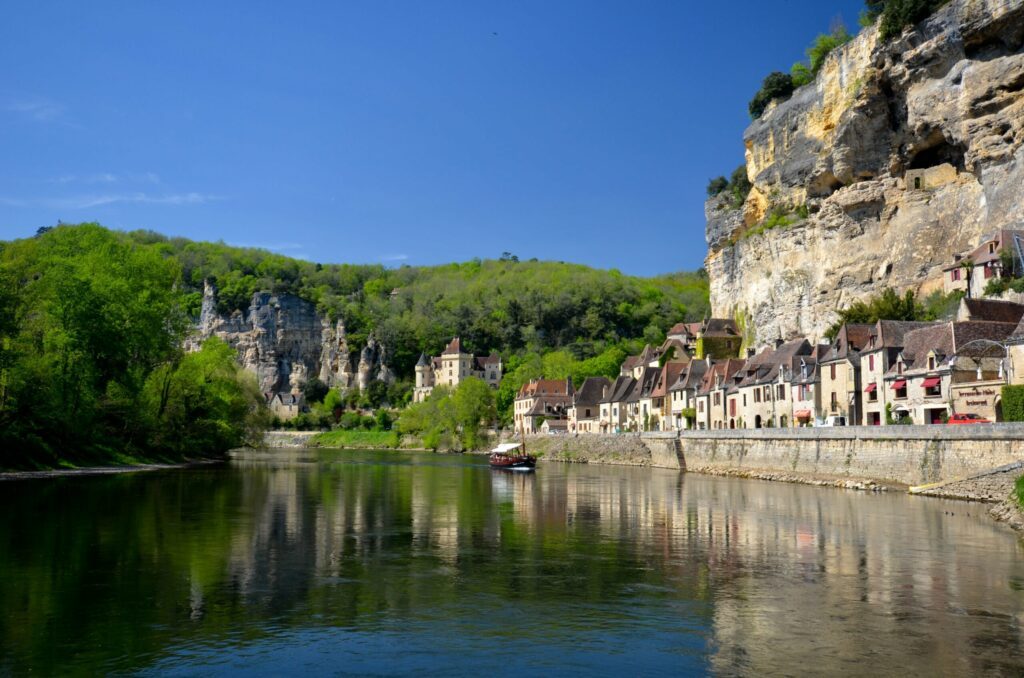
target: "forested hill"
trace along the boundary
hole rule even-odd
[[[248,308],[253,292],[291,293],[316,303],[322,313],[345,322],[351,346],[361,346],[371,330],[388,349],[392,366],[400,376],[409,377],[420,352],[437,353],[456,334],[467,348],[480,353],[496,351],[507,357],[564,348],[580,359],[600,354],[611,346],[661,341],[666,330],[677,321],[702,319],[708,308],[708,283],[703,272],[680,273],[644,278],[575,264],[547,261],[518,261],[514,256],[429,267],[332,264],[312,263],[257,249],[165,237],[151,232],[137,231],[122,235],[133,243],[157,250],[179,262],[186,306],[192,315],[198,314],[204,278],[216,282],[221,312]]]

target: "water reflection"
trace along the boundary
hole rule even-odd
[[[544,465],[535,476],[491,471],[476,458],[325,451],[300,454],[250,453],[222,469],[0,484],[0,507],[8,518],[0,524],[0,673],[85,671],[200,672],[331,670],[397,672],[437,669],[465,673],[564,668],[601,673],[653,671],[736,673],[1018,673],[1024,669],[1021,627],[1024,556],[1014,535],[984,516],[982,506],[626,468]]]

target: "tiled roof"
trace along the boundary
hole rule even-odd
[[[628,396],[626,402],[635,402],[642,398],[650,397],[661,372],[661,368],[645,367],[640,379],[637,380],[637,384]]]
[[[667,363],[660,371],[654,390],[652,392],[652,397],[663,397],[667,395],[670,387],[675,384],[681,374],[686,367],[686,363]]]
[[[821,361],[828,362],[835,360],[856,358],[861,350],[869,344],[874,326],[870,324],[860,323],[846,323],[840,329],[831,349]]]
[[[520,390],[517,398],[521,398],[543,396],[569,396],[573,395],[571,381],[567,380],[546,380],[542,379],[532,381],[523,385]]]
[[[580,388],[576,393],[574,400],[575,406],[596,406],[602,401],[611,385],[611,382],[606,377],[589,377],[584,382]]]
[[[934,352],[940,359],[940,365],[959,350],[971,342],[977,340],[1004,341],[1015,331],[1016,325],[1009,323],[1002,323],[975,321],[967,322],[949,322],[908,332],[905,336],[902,354],[906,369],[915,370],[927,368],[927,357],[930,352]],[[895,374],[897,370],[895,363],[886,374]]]
[[[679,376],[675,383],[669,387],[670,391],[699,388],[708,367],[706,360],[694,360],[684,365],[685,369]]]
[[[902,347],[906,333],[914,330],[936,325],[938,323],[930,322],[887,320],[878,320],[873,327],[868,345],[861,352],[879,350],[885,348],[897,348]]]
[[[482,370],[486,370],[488,366],[496,366],[501,364],[501,359],[499,355],[493,353],[488,356],[476,356],[474,360],[478,369]]]
[[[724,384],[741,369],[744,363],[741,359],[729,359],[714,363],[710,369],[706,370],[704,377],[698,390],[698,394],[706,394],[710,392],[714,389],[716,376],[721,377]]]
[[[446,355],[459,354],[463,353],[461,345],[460,337],[454,337],[442,353],[442,355]]]
[[[960,267],[962,261],[971,261],[975,267],[1000,259],[1000,253],[1004,246],[1012,246],[1012,240],[1015,235],[1021,238],[1024,246],[1024,231],[1008,229],[1002,229],[996,232],[985,235],[978,247],[973,250],[956,263],[943,269],[946,272]],[[989,244],[995,242],[994,252],[990,252]]]

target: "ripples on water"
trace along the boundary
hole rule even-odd
[[[981,505],[691,475],[662,470],[544,464],[534,476],[492,472],[482,458],[323,451],[247,454],[220,468],[101,477],[0,483],[0,673],[126,672],[196,675],[223,673],[577,673],[855,674],[1020,674],[1024,669],[1021,617],[1024,606],[1024,555],[1014,533],[988,519]]]

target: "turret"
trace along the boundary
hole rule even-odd
[[[415,387],[419,389],[427,387],[427,378],[428,362],[424,353],[422,353],[415,367]]]

